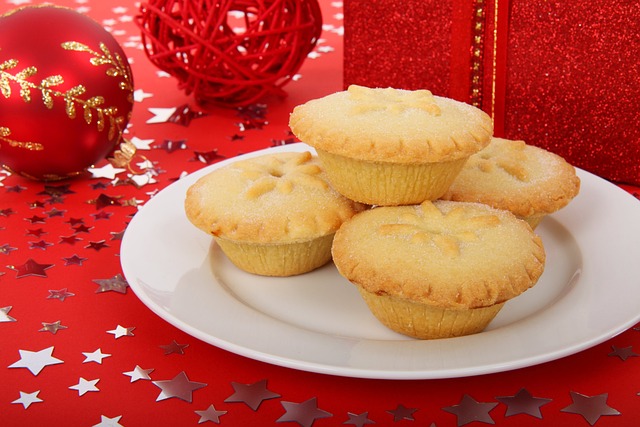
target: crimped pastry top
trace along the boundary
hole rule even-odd
[[[485,203],[500,209],[506,209],[521,217],[552,213],[566,206],[579,192],[580,180],[576,173],[575,168],[559,156],[544,149],[527,144],[523,141],[516,141],[498,138],[494,138],[488,146],[468,159],[464,167],[442,199]]]
[[[351,84],[348,90],[331,94],[295,107],[290,117],[289,125],[293,133],[301,140],[317,149],[348,157],[369,161],[405,163],[427,163],[453,160],[465,157],[477,152],[489,143],[493,130],[491,119],[486,113],[470,105],[447,98],[432,95],[428,90],[413,91],[389,88],[368,88]]]
[[[189,220],[197,227],[213,236],[251,243],[289,243],[311,239],[334,233],[342,223],[364,207],[340,195],[330,186],[317,158],[308,152],[296,153],[281,153],[266,155],[235,162],[215,170],[196,181],[187,191],[185,202],[185,211]]]
[[[332,250],[334,262],[340,273],[349,280],[369,292],[447,308],[473,308],[489,306],[506,301],[520,294],[535,284],[544,270],[545,254],[541,239],[535,235],[527,223],[518,219],[511,212],[495,209],[483,204],[446,201],[434,201],[412,206],[380,207],[358,214],[344,224],[335,235]]]

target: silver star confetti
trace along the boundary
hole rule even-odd
[[[21,359],[9,366],[9,368],[27,368],[33,375],[37,375],[47,366],[64,363],[63,361],[52,356],[55,347],[52,346],[36,352],[25,350],[19,350],[20,358]]]
[[[396,422],[403,420],[403,419],[413,421],[413,413],[418,410],[415,408],[406,408],[404,405],[400,404],[395,408],[397,409],[386,411],[393,415],[395,423]]]
[[[162,390],[155,401],[159,401],[175,397],[188,402],[192,402],[192,396],[194,391],[207,386],[207,384],[198,382],[190,381],[184,371],[183,371],[171,380],[153,381],[153,384],[160,388]]]
[[[527,414],[541,419],[542,417],[540,407],[552,401],[549,399],[533,397],[526,389],[522,388],[513,396],[507,396],[495,397],[498,401],[508,406],[505,416],[510,416],[518,414]]]
[[[317,400],[315,397],[301,403],[289,402],[285,401],[281,403],[285,410],[285,414],[275,421],[278,422],[296,422],[303,427],[311,427],[316,419],[327,418],[332,417],[332,414],[317,407]]]
[[[362,427],[367,424],[375,424],[375,422],[369,419],[368,418],[368,412],[366,412],[359,414],[354,414],[349,412],[347,415],[348,415],[349,419],[342,424],[350,424],[358,427]]]
[[[101,422],[98,424],[96,424],[92,427],[125,427],[119,423],[119,422],[122,417],[122,415],[111,418],[101,415]]]
[[[67,326],[62,325],[60,320],[57,321],[52,323],[50,323],[42,322],[43,328],[39,329],[40,332],[49,332],[53,334],[55,334],[61,329],[67,329]]]
[[[134,327],[130,327],[126,328],[120,325],[116,325],[118,326],[113,330],[110,330],[106,332],[114,335],[116,339],[120,338],[124,336],[134,336],[133,332],[132,331],[136,328]]]
[[[479,402],[468,395],[466,393],[459,404],[448,407],[442,408],[445,411],[457,415],[457,427],[476,421],[482,422],[490,424],[496,424],[488,413],[499,404],[497,403],[491,403]]]
[[[92,352],[85,352],[81,353],[85,356],[85,360],[81,363],[85,363],[94,362],[100,364],[102,364],[102,359],[106,358],[111,356],[111,354],[102,353],[101,349],[99,347],[98,349]]]
[[[129,285],[127,281],[123,277],[121,274],[118,274],[113,277],[109,279],[95,279],[92,281],[100,286],[96,292],[96,293],[100,293],[104,292],[113,291],[120,293],[125,294]]]
[[[225,400],[225,402],[242,402],[248,405],[252,410],[256,411],[260,405],[265,400],[280,397],[280,395],[269,390],[266,388],[267,381],[266,379],[252,384],[243,384],[235,382],[230,383],[234,389],[234,393]]]
[[[203,423],[209,421],[219,424],[220,422],[220,416],[221,416],[227,413],[227,411],[220,411],[216,410],[214,406],[210,405],[206,410],[199,411],[197,410],[194,412],[200,416],[198,423]]]
[[[123,374],[128,376],[131,378],[130,382],[134,382],[140,380],[149,380],[151,379],[149,374],[155,370],[153,369],[144,369],[137,365],[136,365],[133,371],[125,372]]]
[[[0,308],[0,322],[14,322],[17,320],[16,319],[8,315],[9,312],[12,308],[12,306],[5,306],[7,307]]]
[[[608,397],[607,393],[594,396],[589,396],[578,393],[572,391],[570,392],[573,403],[560,410],[563,412],[578,414],[583,416],[590,425],[594,425],[602,415],[620,415],[620,412],[609,406],[606,402]]]
[[[25,410],[32,404],[44,401],[38,397],[40,390],[31,393],[27,393],[20,391],[20,397],[10,403],[17,404],[22,404]]]
[[[99,382],[99,379],[89,380],[83,379],[85,378],[80,377],[78,383],[74,385],[69,387],[69,389],[76,390],[78,391],[79,396],[83,396],[86,392],[97,392],[100,390],[96,386],[97,382]]]
[[[64,289],[56,290],[48,290],[49,294],[46,299],[57,299],[63,302],[66,298],[71,297],[76,295],[70,292],[69,292],[67,288],[62,288]]]
[[[100,178],[115,179],[116,175],[126,171],[126,169],[120,168],[116,168],[110,163],[109,163],[99,168],[88,168],[88,171],[92,174],[92,178]]]

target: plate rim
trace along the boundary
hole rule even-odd
[[[239,355],[271,364],[311,372],[348,377],[382,379],[426,379],[449,378],[496,373],[527,367],[544,363],[574,354],[599,344],[626,330],[640,321],[640,309],[633,315],[629,315],[625,322],[621,322],[578,344],[563,348],[558,348],[554,351],[519,359],[505,366],[504,362],[497,362],[479,367],[460,367],[434,371],[417,370],[378,370],[369,368],[347,367],[296,359],[249,348],[227,340],[223,340],[196,328],[162,307],[147,295],[144,289],[137,283],[135,271],[130,262],[130,249],[137,225],[146,214],[140,216],[140,213],[153,208],[157,197],[167,197],[174,192],[186,191],[189,185],[200,177],[227,164],[243,159],[280,151],[315,151],[311,147],[303,143],[295,143],[286,145],[262,149],[232,157],[202,168],[165,187],[150,199],[133,218],[125,231],[121,245],[121,265],[124,275],[133,291],[143,304],[162,319],[186,333],[207,343]],[[633,196],[624,190],[605,180],[589,172],[576,168],[582,182],[581,194],[585,189],[585,185],[606,185],[608,191],[617,191],[628,196],[628,200],[633,201]],[[476,335],[480,336],[490,334],[490,330]],[[640,214],[640,206],[633,206]],[[307,331],[310,333],[321,334],[317,332]]]

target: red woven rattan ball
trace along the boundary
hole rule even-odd
[[[137,22],[141,30],[145,53],[152,63],[178,79],[180,88],[188,94],[193,94],[196,102],[205,108],[212,105],[239,106],[251,104],[270,94],[286,96],[282,88],[296,73],[309,53],[314,48],[322,29],[322,16],[317,0],[152,0],[141,4]]]

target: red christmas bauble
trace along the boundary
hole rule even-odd
[[[152,63],[178,79],[180,89],[194,96],[196,102],[203,107],[214,105],[229,107],[249,105],[268,95],[285,96],[282,87],[291,80],[315,45],[322,32],[322,14],[317,0],[203,0],[195,3],[189,0],[150,0],[141,4],[137,22],[141,30],[145,52]]]
[[[125,54],[111,34],[90,18],[70,9],[53,6],[30,6],[14,10],[0,16],[0,165],[10,171],[36,180],[57,180],[75,176],[108,155],[121,140],[123,132],[130,118],[133,105],[133,77]]]

